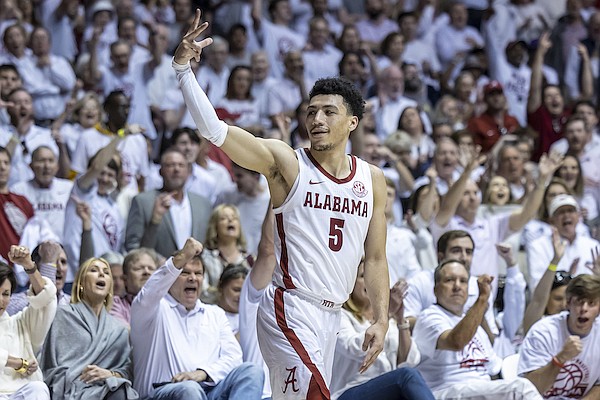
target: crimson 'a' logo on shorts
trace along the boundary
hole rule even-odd
[[[295,376],[297,367],[292,367],[294,368],[286,368],[286,371],[288,371],[288,375],[285,381],[284,380],[285,386],[283,390],[284,395],[286,393],[288,389],[288,385],[291,385],[291,388],[292,392],[298,392],[300,388],[296,388],[297,380]]]

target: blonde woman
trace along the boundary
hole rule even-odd
[[[210,287],[216,288],[223,270],[230,265],[240,265],[250,269],[254,263],[254,257],[246,252],[246,241],[242,231],[240,217],[238,209],[234,205],[226,204],[222,204],[214,208],[209,220],[202,257],[206,272],[208,273],[207,279]]]
[[[76,275],[72,291],[71,304],[60,308],[45,342],[40,363],[47,383],[55,400],[66,399],[72,400],[87,399],[137,399],[139,395],[131,388],[130,375],[130,348],[128,331],[124,324],[120,323],[108,313],[113,301],[113,280],[109,263],[101,258],[90,258],[82,264]]]

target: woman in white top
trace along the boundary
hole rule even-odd
[[[585,223],[595,220],[599,215],[598,204],[593,195],[585,190],[584,182],[584,178],[581,167],[580,161],[576,155],[567,153],[560,168],[555,172],[555,176],[564,179],[580,206],[582,214],[582,218]]]
[[[417,165],[415,169],[419,171],[423,171],[427,169],[431,163],[435,149],[435,144],[431,138],[425,131],[425,128],[418,109],[415,107],[406,107],[401,114],[398,125],[398,129],[402,130],[408,133],[411,138],[412,142],[411,157],[417,160]]]
[[[22,311],[12,316],[6,313],[13,292],[16,288],[16,279],[11,267],[0,261],[0,364],[2,368],[0,375],[0,399],[14,399],[49,400],[50,396],[48,388],[43,381],[43,377],[36,358],[54,318],[57,306],[56,288],[49,279],[43,278],[32,260],[27,248],[12,245],[9,254],[11,262],[21,264],[29,275],[31,286],[28,292],[29,305]]]
[[[339,334],[337,338],[333,368],[334,374],[331,384],[332,399],[347,400],[359,399],[396,400],[427,400],[435,399],[420,374],[412,368],[405,367],[417,365],[420,360],[420,355],[410,336],[409,323],[404,318],[403,298],[408,288],[406,281],[400,281],[391,289],[390,308],[390,326],[385,339],[384,348],[372,365],[365,372],[364,367],[365,352],[362,348],[366,332],[371,323],[373,312],[366,290],[364,279],[364,261],[358,267],[358,275],[352,294],[343,307]]]
[[[101,121],[102,113],[102,107],[98,96],[92,92],[87,92],[73,107],[71,114],[72,123],[62,124],[59,119],[58,128],[63,141],[67,146],[70,157],[74,154],[78,143],[88,129],[95,130],[95,125]],[[64,117],[68,119],[69,107],[67,104]]]
[[[216,111],[220,118],[230,124],[234,124],[252,132],[259,130],[260,118],[259,102],[251,96],[252,77],[251,68],[247,66],[235,66],[231,72],[228,81],[226,95],[215,104]]]

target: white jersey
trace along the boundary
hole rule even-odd
[[[581,338],[583,349],[579,355],[567,361],[558,374],[552,386],[543,396],[548,399],[561,399],[582,398],[590,391],[593,386],[600,384],[600,335],[600,319],[597,318],[590,333],[586,336]],[[521,348],[518,373],[520,375],[539,369],[551,362],[552,357],[559,353],[570,335],[567,325],[568,311],[564,311],[559,314],[546,317],[537,322],[528,333]]]
[[[66,206],[70,196],[73,185],[72,181],[58,178],[54,178],[51,184],[48,188],[40,188],[33,180],[25,182],[19,182],[11,188],[11,192],[25,196],[33,206],[36,214],[46,220],[52,230],[61,241],[63,241],[63,229],[65,222],[65,216]]]
[[[364,245],[373,211],[373,187],[369,164],[350,154],[351,172],[346,178],[337,179],[320,166],[307,149],[298,149],[299,172],[296,180],[284,203],[274,210],[276,217],[276,232],[275,239],[277,266],[273,277],[275,285],[287,289],[296,289],[303,294],[327,300],[328,306],[333,307],[330,302],[341,304],[346,301],[354,286],[358,265],[364,253]]]

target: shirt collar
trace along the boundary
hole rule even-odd
[[[205,309],[205,305],[199,300],[197,300],[194,309],[189,311],[182,305],[172,296],[168,292],[164,298],[172,309],[176,309],[182,314],[192,315],[199,312],[203,313]]]

